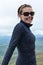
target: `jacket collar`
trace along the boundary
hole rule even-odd
[[[30,27],[34,24],[27,23],[22,20],[19,22],[22,22],[25,26],[29,28]]]

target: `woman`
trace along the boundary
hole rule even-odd
[[[36,65],[36,61],[35,50],[35,37],[31,31],[30,28],[32,26],[31,22],[32,22],[34,16],[34,12],[32,8],[32,6],[25,4],[23,5],[21,5],[18,9],[18,16],[20,17],[20,21],[15,27],[13,32],[12,37],[10,41],[10,43],[4,58],[2,64],[3,65],[8,65],[8,63],[13,53],[15,48],[17,47],[18,53],[17,62],[16,60],[16,65]]]

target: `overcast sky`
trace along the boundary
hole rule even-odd
[[[20,5],[24,4],[28,4],[32,5],[33,9],[35,12],[35,14],[34,19],[32,23],[33,23],[33,26],[31,28],[33,31],[40,30],[42,31],[42,34],[43,32],[42,30],[43,30],[43,0],[0,0],[0,35],[4,35],[8,34],[6,35],[12,34],[13,29],[15,25],[19,22],[19,19],[17,15],[17,10]]]

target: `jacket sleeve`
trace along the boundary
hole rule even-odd
[[[13,32],[9,45],[5,55],[3,60],[2,65],[8,65],[10,59],[12,55],[15,48],[19,42],[22,35],[22,30],[23,32],[21,25],[17,24],[19,25],[16,25],[13,31]]]

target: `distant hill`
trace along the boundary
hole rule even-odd
[[[12,36],[6,36],[8,35],[4,36],[0,36],[0,45],[5,45],[9,44],[11,37]],[[43,35],[41,34],[37,34],[39,33],[35,34],[36,40],[38,40],[43,41]]]
[[[37,34],[35,35],[37,40],[43,41],[43,35],[39,34]]]
[[[43,41],[43,30],[36,30],[34,33],[36,37],[37,40]]]
[[[11,36],[0,36],[0,45],[5,45],[9,43]]]

